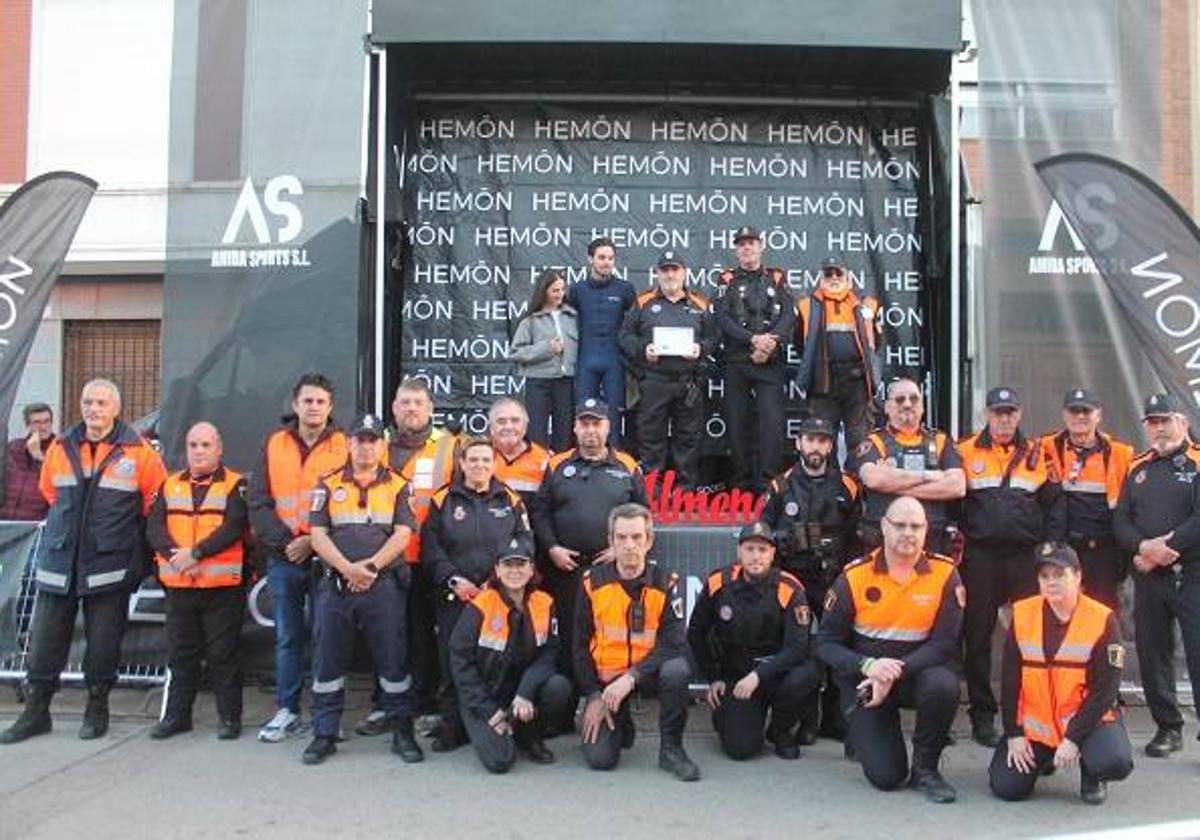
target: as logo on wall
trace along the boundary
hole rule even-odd
[[[278,247],[296,240],[303,228],[303,215],[299,205],[288,197],[303,195],[303,187],[298,177],[289,173],[269,178],[259,195],[251,178],[246,178],[226,224],[221,240],[222,248],[212,250],[210,265],[215,268],[266,268],[295,266],[304,267],[311,266],[305,248]],[[258,247],[237,246],[238,238],[245,238],[247,228]]]

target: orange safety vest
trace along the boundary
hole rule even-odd
[[[1044,619],[1043,615],[1044,597],[1037,595],[1013,603],[1013,630],[1020,652],[1022,667],[1017,719],[1027,739],[1055,748],[1063,741],[1067,727],[1087,696],[1087,667],[1095,645],[1103,635],[1111,609],[1082,594],[1060,646],[1052,659],[1047,658],[1043,644]],[[1106,723],[1117,719],[1115,710],[1109,709],[1101,719]]]
[[[668,591],[674,586],[675,574],[660,573],[655,565],[647,564],[639,602],[642,615],[642,628],[636,631],[631,620],[634,603],[616,573],[614,563],[586,570],[582,579],[583,587],[590,600],[593,622],[593,633],[589,643],[589,651],[600,681],[607,684],[644,660],[655,647],[664,612],[668,607]]]
[[[396,467],[389,464],[389,452],[385,451],[384,466],[391,466],[409,485],[411,491],[410,502],[416,520],[417,528],[407,545],[404,561],[410,565],[420,563],[420,528],[428,518],[431,498],[436,491],[449,483],[453,478],[457,440],[455,436],[443,429],[433,428],[424,446],[412,455],[405,464]]]
[[[905,583],[896,582],[888,573],[881,549],[876,549],[846,569],[845,574],[854,608],[854,631],[857,635],[879,641],[922,642],[929,638],[936,621],[947,581],[955,571],[952,559],[927,551],[916,565],[916,573]]]
[[[1071,493],[1101,494],[1105,496],[1109,509],[1116,509],[1121,489],[1134,455],[1133,447],[1104,433],[1098,433],[1099,448],[1081,463],[1075,449],[1069,446],[1069,437],[1066,429],[1042,438],[1042,449],[1044,458],[1061,479],[1063,492]],[[1101,457],[1092,457],[1096,453]]]
[[[397,504],[404,504],[406,499],[404,478],[386,467],[379,467],[376,472],[377,478],[365,489],[354,480],[352,469],[343,469],[326,477],[323,482],[328,497],[327,510],[331,529],[349,525],[378,525],[390,530],[394,520]],[[353,561],[363,558],[347,558]]]
[[[510,462],[499,450],[495,448],[495,477],[513,490],[521,494],[533,494],[538,491],[550,459],[550,452],[544,447],[530,440],[526,449]]]
[[[1042,456],[1042,447],[1037,439],[1024,439],[1021,443],[1003,447],[994,443],[986,445],[990,438],[985,430],[960,441],[957,446],[964,465],[968,494],[979,491],[1007,487],[1033,494],[1051,478],[1047,459]]]
[[[328,428],[304,458],[301,453],[301,447],[292,428],[286,427],[276,431],[269,437],[266,448],[267,487],[275,505],[276,516],[297,536],[309,533],[308,517],[310,512],[312,493],[322,476],[345,467],[348,457],[348,440],[341,430]]]
[[[477,646],[499,652],[503,652],[508,648],[509,634],[508,618],[511,608],[498,590],[489,585],[484,587],[471,603],[483,614]],[[545,645],[550,635],[553,600],[550,595],[540,590],[534,590],[529,595],[527,601],[528,614],[532,624],[536,646],[541,647]]]
[[[215,476],[207,477],[208,491],[199,507],[195,507],[193,489],[196,483],[186,470],[171,474],[164,483],[161,492],[164,499],[167,533],[177,547],[194,547],[218,530],[225,521],[228,500],[243,479],[242,474],[222,466],[223,476],[219,481]],[[199,560],[195,577],[183,574],[171,567],[168,557],[156,553],[159,579],[163,586],[170,588],[212,588],[238,586],[243,580],[244,544],[240,539],[224,550]]]

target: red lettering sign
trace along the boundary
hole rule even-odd
[[[686,490],[676,486],[676,473],[672,470],[661,472],[655,470],[645,475],[645,486],[650,509],[655,522],[662,524],[738,525],[756,521],[760,518],[765,501],[765,495],[761,496],[737,488],[711,493],[705,490]]]

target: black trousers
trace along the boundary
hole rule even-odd
[[[644,472],[666,469],[669,453],[677,474],[677,483],[684,487],[694,487],[699,481],[700,446],[703,421],[704,401],[701,394],[690,378],[684,376],[670,377],[650,372],[641,380],[638,431],[642,468]],[[691,404],[688,399],[689,389],[692,393]]]
[[[991,685],[992,639],[997,621],[997,610],[1011,601],[1036,594],[1038,590],[1033,560],[1034,554],[1032,547],[995,547],[968,542],[965,557],[960,571],[967,594],[963,625],[965,655],[964,670],[972,719],[991,719],[997,713],[998,705]]]
[[[713,724],[725,754],[736,760],[746,760],[758,754],[763,747],[765,730],[769,711],[771,731],[778,733],[787,732],[798,724],[803,708],[819,687],[821,678],[819,667],[815,660],[811,659],[762,683],[748,700],[739,700],[731,694],[737,679],[726,679],[727,690],[718,707],[713,712]]]
[[[831,371],[832,380],[830,393],[809,395],[807,405],[810,416],[827,420],[834,430],[835,438],[837,429],[840,423],[845,434],[846,452],[853,454],[871,429],[873,417],[873,405],[867,390],[865,376],[861,365],[834,366]]]
[[[666,661],[662,666],[657,677],[640,681],[636,690],[644,694],[657,695],[659,700],[659,724],[661,743],[681,745],[683,733],[686,724],[689,699],[688,684],[691,674],[691,669],[685,657],[678,657]],[[616,767],[620,759],[623,732],[633,727],[630,705],[633,696],[632,692],[622,704],[614,718],[614,727],[610,728],[602,724],[597,741],[591,744],[583,743],[582,749],[585,760],[589,767],[598,770],[609,770]]]
[[[1118,588],[1127,575],[1130,562],[1127,553],[1119,547],[1114,545],[1092,548],[1072,542],[1080,559],[1083,577],[1083,589],[1086,594],[1115,610],[1119,608]]]
[[[1132,748],[1123,722],[1119,720],[1096,728],[1079,745],[1081,775],[1102,781],[1117,781],[1125,779],[1133,770]],[[1003,739],[993,755],[989,769],[989,783],[994,794],[1002,800],[1017,801],[1027,799],[1033,791],[1040,772],[1022,773],[1007,764],[1008,744]],[[1037,769],[1052,765],[1055,750],[1039,742],[1031,742]]]
[[[410,566],[411,576],[409,590],[400,592],[400,597],[407,599],[406,635],[408,647],[408,664],[414,683],[412,702],[414,715],[430,712],[437,708],[440,673],[438,646],[436,631],[436,610],[434,600],[434,589],[429,572],[423,564]]]
[[[58,690],[60,676],[67,664],[77,614],[82,606],[86,647],[82,664],[86,685],[100,689],[110,688],[116,682],[121,643],[127,622],[129,591],[121,590],[79,597],[74,591],[61,595],[38,591],[36,598],[27,675],[28,683],[54,691]]]
[[[438,705],[444,730],[461,738],[465,733],[464,724],[459,708],[457,690],[451,675],[449,660],[449,644],[455,626],[466,604],[457,598],[442,596],[437,600],[437,648],[440,671],[442,676],[438,686]]]
[[[574,381],[572,377],[548,378],[525,378],[525,403],[529,418],[528,438],[532,441],[548,447],[555,452],[562,452],[569,448],[573,425],[573,397]]]
[[[904,675],[880,707],[869,709],[858,707],[849,712],[849,738],[868,780],[875,787],[884,790],[894,790],[906,782],[909,768],[908,756],[900,721],[900,707],[916,709],[916,721],[913,737],[913,763],[934,769],[948,738],[948,734],[957,710],[959,678],[956,672],[948,666],[932,666],[914,675]],[[854,698],[858,680],[839,676],[839,684],[844,698]]]
[[[570,710],[570,703],[574,692],[570,681],[560,674],[554,674],[538,691],[532,700],[536,710],[535,718],[526,724],[512,718],[512,733],[503,735],[496,732],[486,721],[464,708],[462,715],[467,734],[483,766],[491,773],[503,773],[508,771],[515,762],[518,745],[522,745],[545,734],[545,725],[548,720],[561,720]],[[500,698],[500,705],[507,708],[513,700],[509,698]]]
[[[801,713],[803,723],[827,734],[844,733],[847,726],[839,688],[832,669],[816,661],[818,681],[815,689],[807,698]],[[790,571],[800,579],[813,615],[818,621],[823,617],[825,600],[830,580],[836,578],[832,569],[790,568],[784,563],[785,570]]]
[[[166,714],[189,718],[202,675],[202,665],[206,663],[220,718],[224,720],[242,718],[242,675],[240,657],[240,640],[246,605],[245,587],[239,586],[205,589],[166,588],[165,609],[169,675],[166,691]]]
[[[1141,680],[1150,712],[1157,726],[1172,729],[1180,729],[1184,721],[1175,696],[1175,651],[1173,624],[1178,621],[1183,641],[1186,662],[1194,696],[1200,697],[1200,565],[1192,563],[1183,565],[1179,575],[1170,570],[1147,575],[1134,571],[1134,604],[1135,644]]]
[[[748,361],[730,361],[725,365],[724,374],[727,432],[731,453],[730,482],[733,486],[758,490],[763,489],[771,479],[782,471],[785,429],[783,408],[785,369],[779,362],[759,366]],[[750,425],[752,409],[757,409],[757,426]]]

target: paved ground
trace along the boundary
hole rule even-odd
[[[250,729],[238,743],[216,742],[209,698],[201,698],[197,731],[160,744],[146,737],[157,709],[157,695],[131,689],[114,696],[115,721],[108,738],[86,743],[75,738],[83,698],[79,690],[65,690],[56,700],[54,733],[0,749],[0,838],[126,837],[187,838],[236,837],[303,838],[336,833],[339,838],[394,836],[460,838],[656,837],[742,838],[814,835],[820,837],[1031,837],[1141,826],[1200,817],[1200,748],[1189,725],[1184,753],[1166,761],[1140,757],[1131,780],[1111,787],[1109,802],[1098,809],[1080,803],[1075,772],[1042,780],[1036,800],[1015,806],[994,800],[986,788],[987,751],[964,739],[947,751],[943,771],[960,792],[958,804],[933,806],[911,791],[883,794],[869,788],[857,766],[843,760],[840,744],[824,741],[806,750],[800,762],[783,762],[771,755],[738,764],[720,757],[705,714],[694,714],[686,745],[705,773],[700,783],[682,784],[657,769],[652,709],[638,715],[639,741],[614,773],[589,772],[573,739],[550,741],[560,760],[552,768],[519,763],[507,777],[488,776],[468,748],[449,755],[430,755],[424,765],[406,766],[390,755],[386,739],[351,738],[325,766],[308,768],[298,761],[307,739],[260,745]],[[270,697],[257,689],[247,689],[248,721],[268,716]],[[1128,719],[1137,748],[1152,730],[1143,709],[1134,709]],[[0,726],[7,726],[18,710],[11,688],[0,686]],[[1200,836],[1200,823],[1155,836]],[[363,697],[356,696],[350,724],[361,714]]]

